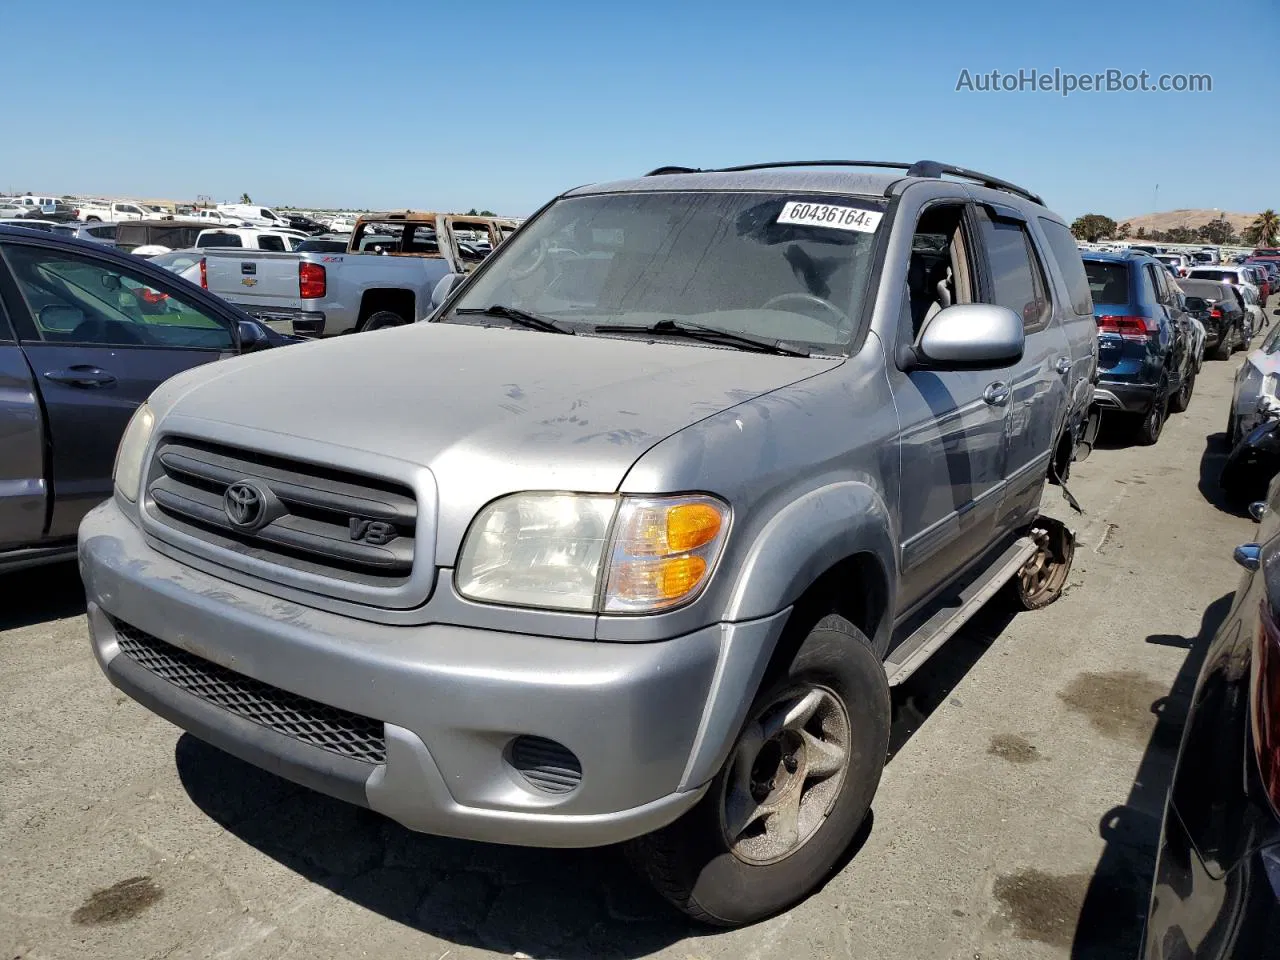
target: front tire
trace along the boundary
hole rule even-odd
[[[800,627],[808,630],[792,660],[775,679],[766,681],[725,764],[698,805],[673,824],[629,844],[628,857],[664,897],[693,918],[716,926],[738,926],[764,919],[804,899],[822,883],[854,839],[869,811],[886,758],[891,715],[888,684],[884,667],[865,635],[842,616],[828,615]]]

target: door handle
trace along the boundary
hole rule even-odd
[[[1072,361],[1070,357],[1063,356],[1057,359],[1055,367],[1056,371],[1061,375],[1065,376],[1069,374],[1072,368]]]
[[[47,371],[43,374],[45,378],[54,382],[85,388],[99,388],[113,385],[116,381],[116,377],[107,371],[95,366],[81,364],[58,370]]]
[[[1003,406],[1008,402],[1010,395],[1010,389],[1007,383],[1001,382],[995,382],[988,385],[983,391],[982,398],[987,404],[995,406]]]

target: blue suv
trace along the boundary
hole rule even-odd
[[[1198,365],[1191,349],[1193,338],[1183,296],[1162,264],[1144,252],[1128,251],[1121,253],[1084,252],[1082,256],[1091,291],[1099,339],[1099,381],[1095,390],[1095,401],[1102,409],[1125,413],[1134,423],[1139,443],[1154,444],[1159,438],[1168,411],[1183,412],[1189,404]]]

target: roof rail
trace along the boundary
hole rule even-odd
[[[645,175],[653,176],[680,173],[721,172],[737,172],[790,167],[828,167],[835,166],[864,167],[903,170],[908,177],[940,179],[944,174],[974,182],[987,187],[1013,193],[1039,205],[1045,205],[1040,196],[1010,182],[979,172],[948,164],[925,160],[909,163],[894,161],[849,160],[797,160],[746,164],[708,170],[678,166],[663,166]]]

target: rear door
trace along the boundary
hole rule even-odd
[[[35,385],[25,357],[16,340],[4,309],[0,305],[0,451],[4,451],[0,458],[0,548],[35,542],[43,536],[46,518],[46,484],[44,472],[44,439],[43,418]]]
[[[189,298],[165,277],[62,246],[7,239],[1,246],[0,292],[36,381],[46,413],[51,449],[53,507],[49,536],[73,536],[84,513],[109,496],[115,448],[132,411],[164,380],[191,367],[235,352],[234,317]]]

